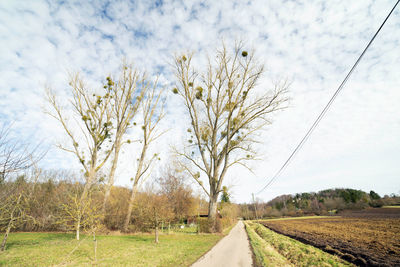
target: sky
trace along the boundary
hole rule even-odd
[[[261,160],[250,163],[253,173],[238,167],[228,171],[226,181],[235,202],[250,202],[252,193],[258,192],[283,164],[321,111],[395,3],[395,0],[319,1],[228,1],[27,1],[2,0],[0,4],[0,119],[2,124],[13,123],[13,134],[23,142],[39,143],[50,150],[40,164],[44,168],[79,169],[79,163],[73,156],[56,148],[55,144],[63,140],[64,134],[57,122],[45,114],[44,87],[49,86],[64,100],[68,99],[68,73],[79,71],[90,86],[100,86],[100,82],[109,74],[117,73],[123,58],[153,77],[158,76],[160,86],[171,89],[176,82],[171,67],[174,55],[188,51],[193,52],[200,67],[207,55],[211,55],[224,42],[228,45],[242,39],[249,51],[253,49],[267,68],[259,88],[267,90],[275,79],[288,78],[291,82],[289,108],[275,115],[273,124],[260,133],[261,144],[257,147]],[[280,195],[301,192],[313,192],[330,188],[350,188],[368,191],[373,190],[382,195],[394,193],[400,194],[400,11],[398,6],[338,97],[311,137],[284,172],[264,191],[255,196],[265,201]],[[186,127],[182,127],[182,104],[176,96],[168,93],[165,119],[159,127],[171,130],[160,139],[157,148],[163,166],[170,164],[170,145],[180,145]],[[119,169],[117,184],[130,186],[129,180],[135,168],[135,149],[127,148],[122,157],[124,162]]]

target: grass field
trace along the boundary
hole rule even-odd
[[[251,245],[254,253],[257,266],[351,266],[353,265],[337,257],[324,252],[321,250],[312,246],[304,244],[288,237],[276,233],[270,230],[258,223],[246,222],[246,229],[248,233]]]
[[[160,235],[159,240],[160,244],[154,244],[154,236],[149,234],[143,234],[139,235],[103,236],[97,236],[97,266],[188,266],[194,262],[220,240],[224,236],[219,234],[180,234]],[[52,265],[73,266],[88,266],[94,263],[94,242],[91,236],[82,236],[81,242],[74,240],[74,234],[48,233],[11,233],[7,245],[7,251],[0,253],[0,266],[48,266]]]

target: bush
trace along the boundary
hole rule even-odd
[[[380,199],[375,199],[377,200],[372,200],[369,204],[371,207],[378,208],[382,207],[384,204],[382,200]]]
[[[211,233],[211,225],[209,220],[207,219],[209,218],[205,218],[199,217],[201,218],[197,218],[198,230],[199,233]],[[221,233],[223,229],[223,223],[220,221],[224,220],[222,219],[217,218],[215,228],[215,232]]]
[[[222,230],[227,228],[231,226],[233,223],[234,225],[235,220],[234,220],[231,218],[223,217],[225,218],[223,218],[217,221],[221,222],[220,223]]]
[[[198,231],[200,233],[209,233],[210,231],[210,227],[208,218],[204,218],[200,217],[198,219],[197,217]]]

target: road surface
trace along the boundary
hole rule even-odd
[[[233,228],[228,235],[221,240],[207,253],[203,256],[196,262],[191,267],[222,267],[226,266],[233,267],[243,267],[252,266],[252,254],[246,231],[245,230],[243,222],[239,221]]]

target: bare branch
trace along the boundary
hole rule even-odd
[[[278,111],[284,109],[288,100],[286,94],[289,83],[276,84],[271,92],[264,89],[265,94],[258,96],[258,83],[264,71],[264,66],[257,63],[255,54],[244,51],[242,42],[237,42],[232,54],[224,43],[217,52],[214,60],[208,59],[207,71],[199,76],[192,66],[193,54],[175,56],[174,63],[175,74],[177,81],[177,87],[173,90],[183,101],[190,120],[191,133],[195,140],[185,147],[196,147],[199,157],[193,157],[184,152],[175,152],[183,159],[207,174],[210,186],[209,196],[210,200],[210,207],[216,208],[216,202],[227,171],[230,167],[237,164],[249,168],[242,162],[254,158],[255,153],[250,146],[257,143],[256,134],[272,121],[272,115]],[[190,169],[185,164],[183,168],[197,181]],[[215,217],[215,210],[208,214]]]

